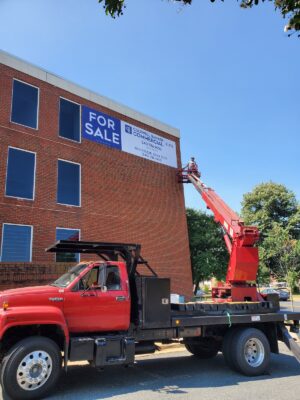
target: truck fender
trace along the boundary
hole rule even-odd
[[[69,332],[67,324],[62,310],[57,307],[51,306],[26,306],[22,307],[18,306],[19,307],[12,307],[5,310],[1,310],[0,315],[0,341],[2,338],[6,331],[11,328],[16,326],[35,325],[57,325],[61,328],[64,335],[66,344],[70,343],[69,342]]]

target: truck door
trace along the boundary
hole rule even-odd
[[[64,312],[70,332],[93,332],[108,331],[127,330],[130,322],[130,301],[127,272],[117,263],[114,265],[106,265],[106,275],[105,290],[101,290],[97,285],[103,265],[93,267],[78,283],[76,287],[72,290],[65,292]]]

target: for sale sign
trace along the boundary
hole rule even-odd
[[[85,106],[82,106],[82,138],[104,145],[162,164],[177,168],[176,142],[172,141],[147,131],[136,126]]]
[[[91,140],[95,142],[121,150],[121,137],[120,120],[107,115],[107,114],[91,109],[85,106],[82,106],[82,137],[85,139]]]

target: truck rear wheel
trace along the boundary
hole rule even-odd
[[[270,346],[267,338],[263,332],[255,328],[238,329],[233,335],[233,340],[231,342],[231,360],[235,369],[241,373],[248,376],[256,376],[264,373],[268,367],[270,359]]]
[[[234,327],[236,328],[230,328],[226,333],[223,340],[222,347],[222,352],[226,363],[231,369],[236,370],[236,368],[233,361],[233,353],[232,344],[234,340],[234,337],[239,329],[240,328]]]
[[[219,349],[219,345],[218,344],[215,340],[211,340],[209,338],[205,339],[189,341],[188,341],[184,344],[187,350],[198,358],[203,359],[207,359],[215,357],[218,353]]]
[[[53,388],[59,377],[61,371],[62,359],[60,351],[56,343],[47,338],[35,336],[22,340],[15,345],[3,359],[1,371],[1,383],[3,391],[11,398],[17,400],[26,400],[37,399],[43,397]]]

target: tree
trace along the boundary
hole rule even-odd
[[[189,239],[191,258],[193,282],[195,285],[195,293],[199,284],[203,280],[214,277],[219,280],[224,279],[226,274],[228,261],[228,253],[223,238],[222,230],[214,220],[213,216],[211,216],[203,212],[192,209],[187,209],[186,211],[188,227]]]
[[[262,264],[263,264],[270,268],[272,274],[279,280],[287,281],[289,286],[294,292],[297,287],[298,280],[300,269],[300,241],[292,238],[292,237],[287,228],[284,228],[277,223],[275,223],[265,238],[260,254]],[[274,271],[274,266],[276,267]]]
[[[259,4],[266,1],[272,1],[276,10],[279,10],[284,18],[288,18],[288,22],[285,27],[285,31],[291,31],[295,32],[300,30],[300,0],[237,0],[241,7],[246,8],[250,8]],[[117,16],[123,15],[123,11],[126,7],[125,0],[97,0],[104,5],[103,6],[106,12],[106,14],[110,15],[114,18]],[[189,5],[192,4],[192,0],[172,0],[188,6]],[[211,2],[215,2],[215,0],[210,0]]]
[[[295,280],[299,278],[300,268],[300,208],[294,193],[289,190],[283,185],[271,182],[267,183],[263,183],[255,187],[252,192],[244,194],[242,205],[242,215],[247,225],[254,225],[258,227],[261,233],[261,238],[259,244],[260,265],[259,272],[259,278],[263,281],[270,278],[270,273],[279,279],[287,280],[293,286],[295,286]]]
[[[286,188],[284,185],[268,182],[255,186],[251,193],[246,193],[243,197],[241,214],[247,225],[254,225],[259,228],[263,239],[264,237],[273,226],[275,222],[287,230],[292,237],[296,239],[300,239],[300,207],[294,193]]]

